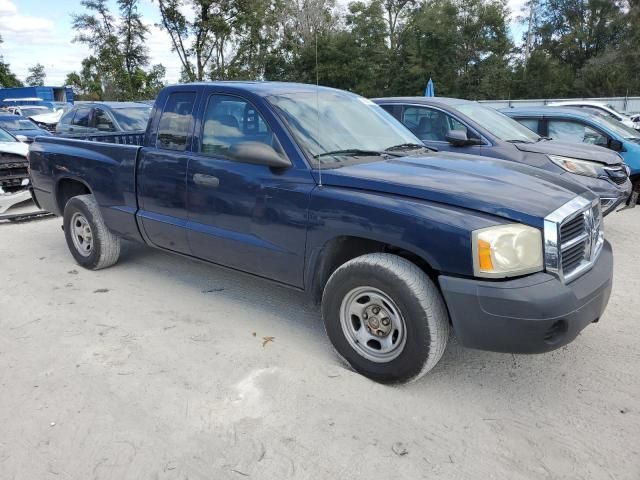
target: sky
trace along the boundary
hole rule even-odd
[[[85,45],[73,42],[74,32],[71,27],[71,14],[84,12],[79,0],[0,0],[0,34],[4,42],[0,47],[0,52],[14,73],[23,81],[28,75],[28,69],[38,63],[43,64],[47,75],[45,85],[62,85],[68,73],[80,70],[82,60],[91,54]],[[157,5],[151,0],[141,0],[140,8],[144,21],[151,27],[147,42],[151,64],[161,63],[167,68],[166,82],[176,83],[180,75],[180,63],[176,53],[171,51],[171,42],[168,34],[156,26],[160,19]],[[515,40],[519,42],[523,28],[513,20],[511,28]],[[512,12],[518,13],[525,0],[508,0]],[[109,0],[112,13],[117,13],[115,0]],[[342,4],[346,4],[349,0],[338,0]]]

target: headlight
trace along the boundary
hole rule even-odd
[[[543,250],[541,230],[521,224],[508,224],[495,226],[477,230],[472,232],[472,242],[474,269],[474,276],[494,278],[502,278],[523,275],[543,270]]]
[[[553,155],[548,155],[551,161],[565,170],[572,173],[592,177],[600,177],[606,174],[603,168],[605,166],[597,162],[576,159],[568,157]]]

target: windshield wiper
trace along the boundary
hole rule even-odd
[[[550,137],[546,136],[540,136],[537,140],[537,142],[543,141],[547,141],[554,140]]]
[[[438,149],[421,144],[411,143],[402,143],[404,144],[395,145],[385,149],[385,152],[390,152],[398,150],[405,150],[425,149],[438,152]]]
[[[505,140],[506,142],[511,143],[519,143],[528,144],[533,143],[533,142],[525,140],[519,139],[514,139],[510,140]]]
[[[322,157],[331,156],[349,156],[353,157],[360,156],[377,156],[396,155],[389,152],[383,151],[370,150],[358,149],[346,149],[342,150],[338,150],[325,152],[318,154],[314,155],[314,159],[318,159]]]

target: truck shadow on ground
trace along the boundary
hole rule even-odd
[[[304,293],[240,272],[125,241],[118,267],[147,270],[150,275],[164,275],[164,282],[176,282],[188,290],[210,296],[205,302],[216,302],[220,300],[237,306],[255,321],[258,329],[261,325],[266,329],[273,327],[274,321],[293,335],[303,349],[309,349],[309,355],[323,356],[313,361],[351,372],[350,368],[334,353],[325,333],[319,309]],[[402,386],[402,390],[426,390],[439,384],[444,388],[467,388],[473,385],[502,391],[516,390],[522,387],[529,391],[538,383],[548,389],[556,379],[560,388],[566,384],[564,373],[592,347],[580,344],[583,339],[579,337],[576,342],[553,352],[537,355],[517,355],[474,350],[461,347],[452,333],[446,350],[439,364],[428,374],[417,382]],[[215,322],[234,322],[231,318],[217,317]]]

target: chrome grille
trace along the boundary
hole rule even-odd
[[[582,197],[578,197],[554,212],[545,219],[545,262],[547,271],[556,274],[566,282],[573,280],[591,268],[597,259],[604,243],[604,238],[602,228],[602,215],[599,200],[590,201]]]

